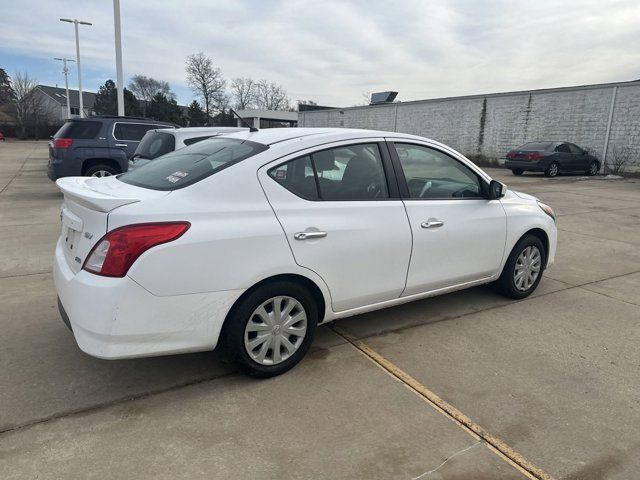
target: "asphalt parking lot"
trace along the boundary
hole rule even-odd
[[[243,378],[213,353],[110,362],[92,358],[80,352],[58,314],[51,272],[52,254],[59,231],[60,193],[45,176],[46,142],[4,142],[0,150],[0,478],[221,478],[511,479],[538,478],[525,470],[528,465],[556,479],[633,479],[640,470],[640,180],[573,177],[513,176],[505,170],[489,169],[490,174],[513,188],[538,196],[558,212],[559,246],[555,265],[545,275],[536,293],[522,302],[506,300],[485,286],[343,320],[332,327],[322,327],[311,352],[299,366],[282,377],[260,381]],[[484,433],[479,436],[429,402],[430,395],[453,407]],[[500,451],[514,452],[526,459],[518,466]],[[488,444],[484,434],[500,439],[504,448]]]

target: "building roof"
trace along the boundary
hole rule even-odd
[[[280,121],[298,121],[298,112],[293,112],[281,110],[268,110],[248,109],[246,110],[239,110],[236,112],[240,117],[245,118],[254,118],[258,117],[264,119]]]
[[[66,106],[67,104],[66,92],[65,88],[62,88],[44,85],[38,85],[37,88],[61,105]],[[92,92],[83,91],[83,104],[84,108],[91,109],[93,108],[97,94]],[[70,89],[69,88],[70,106],[75,107],[79,107],[79,94],[78,90]]]

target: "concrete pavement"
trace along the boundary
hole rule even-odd
[[[483,479],[526,478],[519,470],[377,366],[329,328],[322,327],[309,357],[290,373],[272,380],[256,381],[239,376],[214,353],[113,362],[92,359],[80,352],[58,316],[50,273],[53,247],[60,228],[58,213],[61,196],[45,175],[46,143],[7,142],[0,145],[0,347],[0,478],[174,478],[178,477],[239,478],[361,478]],[[560,242],[556,266],[548,271],[535,295],[521,302],[507,301],[485,286],[343,320],[338,326],[358,338],[551,475],[566,479],[634,478],[639,465],[640,376],[639,368],[640,272],[640,184],[636,181],[533,176],[514,177],[494,168],[489,174],[556,207],[559,216]]]

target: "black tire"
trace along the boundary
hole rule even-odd
[[[318,309],[312,294],[308,290],[296,283],[285,280],[279,280],[260,286],[240,300],[233,308],[226,320],[221,333],[221,340],[223,349],[229,360],[233,363],[243,372],[250,376],[261,378],[273,377],[284,373],[294,367],[306,354],[313,341],[318,320]],[[269,365],[261,364],[251,358],[245,346],[245,328],[255,310],[265,302],[274,297],[287,296],[298,301],[304,308],[307,320],[306,332],[301,344],[294,353],[280,363]]]
[[[559,173],[559,166],[558,162],[553,161],[549,166],[544,173],[545,173],[545,176],[550,177],[554,177],[558,175]]]
[[[590,163],[588,168],[585,173],[589,176],[593,176],[596,175],[599,169],[599,165],[597,161],[596,162],[595,160]]]
[[[522,175],[524,171],[521,169],[512,169],[512,171],[513,175],[520,176]]]
[[[84,176],[108,176],[106,175],[98,175],[99,172],[105,172],[109,175],[115,175],[121,173],[120,171],[109,165],[101,164],[93,165],[86,170]]]
[[[537,287],[543,275],[546,264],[547,254],[543,242],[536,236],[529,234],[521,238],[513,248],[506,262],[500,277],[495,283],[497,290],[503,295],[509,298],[516,299],[522,299],[528,297]],[[521,290],[516,287],[515,278],[515,270],[518,257],[528,246],[534,246],[539,250],[541,258],[541,265],[539,273],[533,284],[526,290]]]

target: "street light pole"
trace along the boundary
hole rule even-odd
[[[67,114],[67,118],[71,118],[71,112],[69,92],[68,85],[68,71],[67,62],[74,62],[74,60],[65,58],[54,58],[54,60],[63,61],[63,73],[65,77],[65,82]]]
[[[117,91],[117,96],[118,116],[124,116],[125,114],[124,104],[123,81],[122,56],[121,41],[120,5],[120,0],[113,0],[114,16],[115,44],[116,61]]]
[[[74,20],[61,18],[60,21],[69,23],[73,23],[75,28],[76,51],[77,61],[76,59],[78,74],[79,103],[79,109],[80,117],[84,119],[83,98],[82,92],[81,69],[79,39],[78,25],[92,25],[92,23],[75,19]]]

